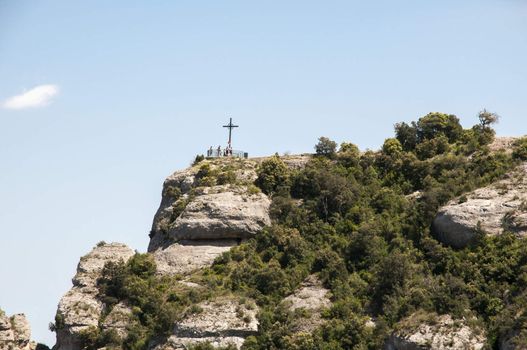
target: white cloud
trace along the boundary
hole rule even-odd
[[[40,85],[33,88],[19,95],[17,95],[7,99],[2,105],[5,109],[21,109],[39,107],[45,106],[49,104],[54,96],[55,96],[59,93],[59,89],[57,85],[48,84],[46,85]]]

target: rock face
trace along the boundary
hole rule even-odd
[[[495,137],[493,141],[489,146],[489,148],[492,152],[503,151],[507,153],[512,153],[513,145],[514,142],[520,138],[518,137]]]
[[[216,257],[227,251],[239,243],[235,240],[230,240],[197,241],[182,241],[175,243],[164,249],[158,249],[153,253],[157,266],[157,272],[162,275],[179,274],[185,274],[206,266],[211,265]]]
[[[252,237],[271,222],[269,215],[270,199],[254,186],[258,165],[264,158],[258,160],[226,159],[204,160],[188,169],[176,172],[167,178],[164,183],[161,202],[153,220],[148,251],[155,258],[158,275],[187,275],[196,270],[212,264],[214,259],[245,239]],[[131,308],[122,302],[114,306],[112,310],[104,310],[104,303],[98,299],[96,283],[106,262],[123,260],[127,261],[135,253],[123,244],[112,243],[99,245],[81,259],[73,283],[73,288],[65,294],[59,303],[56,320],[57,341],[54,350],[79,350],[81,346],[81,333],[93,327],[105,330],[114,330],[122,338],[126,337],[132,313]],[[257,332],[256,307],[253,302],[243,303],[227,297],[213,301],[200,304],[195,313],[175,325],[173,335],[160,344],[150,346],[159,349],[184,349],[189,344],[209,342],[216,346],[232,344],[239,348],[246,337]],[[289,166],[295,168],[303,167],[310,156],[294,156],[283,159]],[[204,288],[184,280],[179,282],[193,288]],[[306,290],[299,298],[312,293]]]
[[[0,309],[0,350],[32,350],[36,348],[36,343],[30,340],[31,336],[31,331],[29,323],[25,315],[23,314],[16,314],[8,318]]]
[[[60,301],[58,307],[56,321],[56,329],[57,342],[54,349],[59,350],[75,350],[80,348],[79,333],[91,327],[97,327],[103,308],[102,302],[97,299],[97,292],[96,282],[100,275],[105,263],[111,261],[116,262],[121,260],[126,261],[134,255],[134,251],[123,244],[115,243],[100,243],[91,252],[82,257],[77,268],[77,272],[73,280],[73,288],[66,293]]]
[[[256,172],[257,162],[250,160],[226,159],[201,162],[191,168],[176,172],[167,178],[164,183],[161,203],[153,221],[148,251],[154,254],[159,274],[184,274],[211,264],[215,258],[247,238],[254,235],[270,223],[269,213],[270,201],[266,195],[256,190],[252,184],[257,176]]]
[[[175,324],[173,334],[162,344],[155,346],[155,350],[180,350],[187,349],[189,345],[201,343],[209,343],[215,347],[233,345],[239,349],[243,343],[246,337],[256,334],[258,327],[258,322],[256,318],[257,309],[253,301],[246,301],[242,304],[231,297],[225,298],[204,302],[198,305],[196,313],[190,315],[181,321]]]
[[[422,319],[422,315],[415,314],[400,322],[399,329],[392,334],[385,344],[385,350],[416,350],[420,349],[443,350],[475,350],[482,349],[485,345],[486,338],[481,331],[470,328],[465,320],[453,320],[450,315],[445,315],[439,316],[435,315],[427,319]]]
[[[110,329],[115,330],[119,337],[123,339],[128,335],[127,328],[130,323],[130,320],[132,315],[132,311],[130,307],[121,302],[115,305],[110,312],[106,317],[102,325],[103,330],[107,330]]]
[[[224,192],[214,186],[212,190],[218,190],[218,193],[208,193],[198,196],[188,204],[180,216],[176,219],[169,232],[169,236],[179,240],[183,239],[188,240],[248,238],[254,235],[266,225],[270,225],[269,212],[270,202],[266,195],[260,193],[249,195],[243,192],[228,190]]]
[[[433,229],[438,239],[442,242],[457,248],[463,248],[472,242],[476,236],[478,227],[486,233],[493,235],[501,234],[505,230],[510,231],[520,236],[527,235],[527,163],[524,163],[512,172],[504,179],[483,188],[478,189],[460,198],[451,201],[440,209],[433,223]]]
[[[315,275],[311,275],[303,282],[300,288],[291,295],[287,297],[283,300],[283,303],[289,310],[294,311],[298,310],[307,311],[305,315],[299,315],[296,319],[296,323],[293,329],[297,332],[304,332],[309,333],[313,331],[323,323],[323,319],[321,317],[321,311],[331,306],[331,303],[329,299],[329,290],[325,289],[320,281]]]
[[[269,211],[270,202],[266,195],[256,192],[250,192],[249,187],[256,177],[256,163],[251,161],[223,160],[215,163],[203,163],[185,170],[177,172],[167,178],[164,183],[161,204],[154,218],[148,251],[152,252],[160,248],[164,248],[180,240],[199,240],[242,239],[251,237],[265,226],[270,224]],[[231,176],[229,184],[216,185],[223,173]]]

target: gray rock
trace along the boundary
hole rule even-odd
[[[230,239],[251,237],[265,226],[270,224],[269,212],[270,200],[262,193],[250,195],[237,193],[232,191],[201,195],[197,197],[188,204],[183,212],[177,219],[168,232],[168,236],[176,240]]]
[[[34,350],[36,347],[36,343],[31,340],[31,330],[29,322],[24,314],[16,314],[10,317],[6,316],[0,309],[0,350]]]
[[[495,137],[493,141],[489,146],[489,148],[492,152],[503,151],[507,153],[512,153],[513,148],[513,144],[515,141],[519,139],[519,137]]]
[[[441,315],[443,316],[432,315],[426,319],[423,319],[422,314],[415,314],[397,324],[399,329],[392,334],[385,344],[384,350],[417,350],[421,349],[442,350],[477,350],[481,349],[485,346],[486,340],[482,330],[470,328],[467,324],[466,320],[455,320],[449,315]]]
[[[215,240],[207,241],[182,241],[171,245],[164,249],[159,249],[153,252],[157,267],[157,272],[162,275],[173,274],[186,274],[198,269],[211,265],[216,257],[229,250],[238,244],[236,240]]]
[[[323,287],[319,279],[314,275],[310,275],[294,293],[284,299],[282,303],[291,311],[300,310],[308,311],[304,315],[300,314],[296,319],[293,327],[295,332],[303,332],[310,333],[324,323],[324,321],[321,316],[321,312],[325,309],[330,307],[331,303],[329,299],[330,291]]]
[[[66,293],[59,302],[57,313],[57,317],[62,320],[61,325],[57,325],[55,350],[76,350],[80,349],[80,344],[79,333],[91,327],[97,327],[103,310],[103,303],[97,299],[97,292],[96,281],[100,276],[105,263],[111,261],[116,262],[121,260],[126,261],[134,255],[134,251],[123,244],[117,243],[103,243],[97,245],[91,252],[81,258],[77,268],[77,272],[73,280],[73,288]]]
[[[256,318],[257,309],[254,302],[250,301],[243,304],[231,297],[225,297],[212,301],[207,301],[198,305],[200,312],[190,315],[181,321],[175,324],[173,334],[162,344],[158,344],[153,348],[156,350],[186,349],[189,345],[208,342],[217,347],[231,344],[235,346],[239,349],[247,336],[256,334],[258,327],[258,322]]]
[[[270,201],[264,193],[254,193],[252,184],[256,178],[256,172],[257,162],[250,160],[219,159],[212,161],[205,161],[193,167],[174,173],[165,180],[163,187],[162,199],[153,221],[150,237],[149,252],[165,248],[181,240],[203,240],[244,239],[255,234],[265,226],[270,224],[269,211]],[[214,185],[214,183],[205,186],[198,178],[200,167],[205,165],[217,172],[232,171],[235,178],[235,184]]]
[[[433,223],[433,229],[439,241],[457,248],[463,248],[472,242],[476,236],[478,227],[484,232],[491,235],[501,234],[505,230],[513,232],[519,236],[524,236],[527,232],[527,163],[520,166],[502,180],[483,188],[478,189],[461,197],[451,201],[440,209]]]
[[[127,327],[130,323],[132,315],[132,311],[130,307],[125,304],[121,302],[114,306],[110,312],[106,317],[102,323],[102,330],[114,330],[121,339],[125,339],[128,334]]]

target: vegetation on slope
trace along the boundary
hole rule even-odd
[[[317,155],[301,170],[289,170],[277,155],[261,163],[255,184],[272,198],[273,226],[265,229],[254,238],[224,254],[212,266],[193,275],[192,280],[208,287],[207,292],[196,296],[191,290],[180,290],[173,279],[155,277],[147,257],[139,255],[127,264],[108,266],[100,283],[102,296],[110,306],[122,300],[133,306],[135,320],[126,340],[112,340],[127,349],[142,349],[154,335],[167,334],[173,321],[188,313],[196,302],[225,292],[255,299],[261,310],[259,315],[260,333],[245,340],[244,349],[378,349],[398,322],[414,312],[445,314],[470,319],[486,329],[490,346],[496,346],[498,339],[511,329],[526,327],[527,241],[517,239],[510,233],[488,238],[482,231],[476,243],[462,250],[455,250],[439,243],[430,231],[432,221],[439,207],[454,197],[494,181],[514,167],[518,161],[527,159],[527,140],[518,141],[512,154],[500,151],[491,153],[487,147],[495,135],[490,125],[497,119],[494,114],[482,111],[478,125],[464,130],[454,115],[431,113],[410,124],[400,123],[395,126],[395,137],[387,139],[379,152],[367,151],[361,154],[355,145],[346,142],[339,147],[328,138],[321,138],[316,146]],[[313,334],[294,334],[291,326],[294,315],[282,307],[279,301],[295,290],[310,273],[317,273],[331,291],[333,306],[323,315],[327,322]],[[99,347],[106,341],[98,330],[90,344]],[[372,318],[377,326],[371,328]]]

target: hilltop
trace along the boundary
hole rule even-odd
[[[527,346],[526,299],[527,227],[527,138],[496,138],[492,129],[493,115],[482,113],[476,126],[463,130],[456,116],[433,112],[414,122],[396,124],[394,137],[387,139],[378,151],[361,151],[352,143],[337,144],[325,137],[320,138],[313,154],[279,156],[245,159],[197,157],[193,166],[173,173],[164,181],[160,204],[152,223],[148,253],[140,254],[123,244],[101,242],[80,260],[72,288],[60,301],[52,328],[57,334],[56,350],[105,349],[365,349],[521,349]]]

